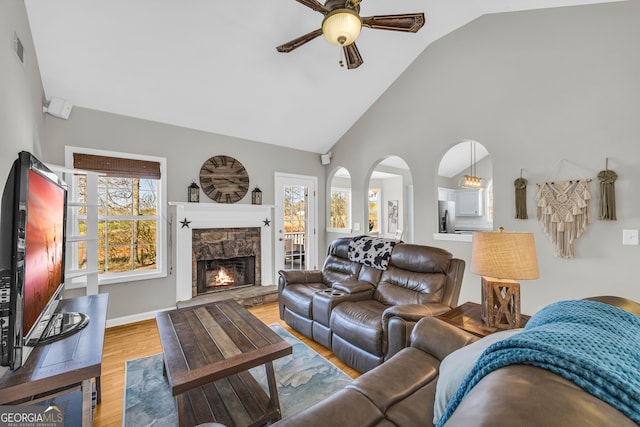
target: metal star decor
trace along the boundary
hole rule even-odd
[[[270,222],[272,222],[267,218],[263,221],[265,227],[266,226],[270,226]]]
[[[190,220],[189,222],[185,216],[185,219],[182,221],[179,222],[182,224],[181,228],[190,228],[189,224],[192,222]]]

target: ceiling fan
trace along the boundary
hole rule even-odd
[[[295,0],[300,3],[324,15],[321,28],[297,38],[275,48],[280,52],[287,53],[314,39],[322,34],[332,45],[342,46],[348,69],[358,68],[364,62],[354,42],[358,36],[362,27],[415,33],[424,25],[425,19],[424,13],[373,16],[361,18],[359,14],[361,0],[327,0],[324,5],[316,0]]]

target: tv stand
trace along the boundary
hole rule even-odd
[[[22,367],[13,371],[8,369],[0,376],[0,405],[23,404],[34,403],[45,396],[57,393],[61,388],[68,392],[80,389],[82,396],[82,427],[90,427],[92,420],[92,379],[96,379],[97,402],[100,403],[100,379],[108,297],[107,293],[60,300],[57,310],[58,313],[86,313],[91,319],[81,330],[63,340],[56,340],[33,347],[31,353]],[[74,319],[75,315],[67,316]]]
[[[78,312],[56,312],[51,317],[46,327],[44,332],[36,344],[37,345],[41,345],[62,339],[79,331],[89,323],[89,316],[86,314]]]

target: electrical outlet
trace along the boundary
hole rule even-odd
[[[635,229],[624,229],[623,232],[623,245],[639,245],[639,230]]]

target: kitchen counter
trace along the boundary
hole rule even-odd
[[[435,240],[451,241],[470,242],[472,241],[472,232],[458,232],[454,233],[434,233],[433,236]]]

